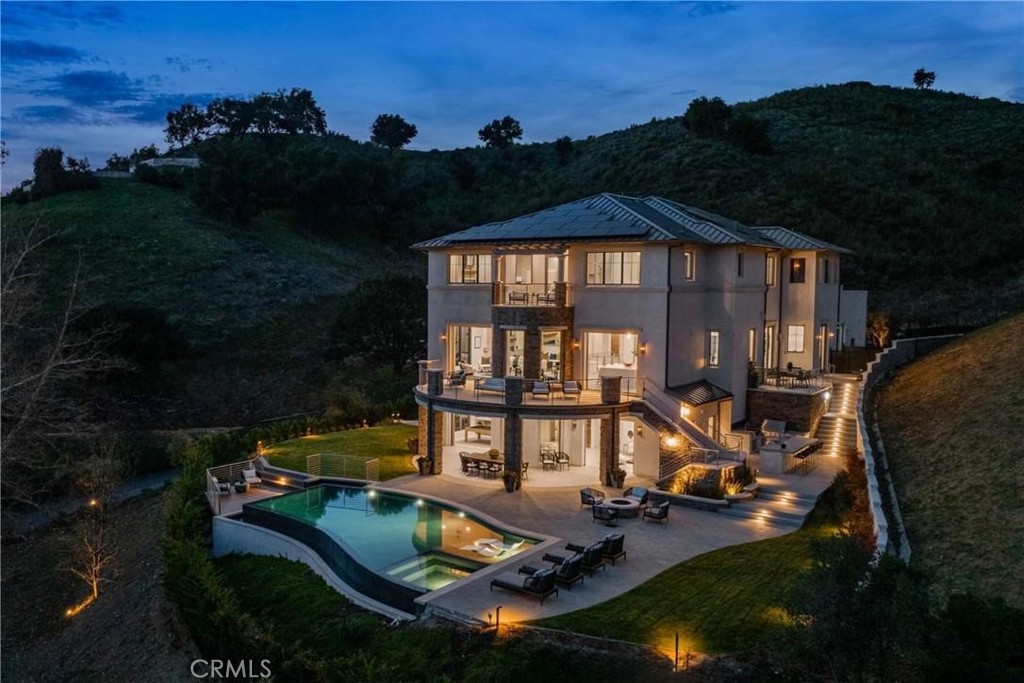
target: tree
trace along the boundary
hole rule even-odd
[[[155,144],[151,144],[140,148],[134,148],[132,152],[129,156],[130,166],[138,166],[140,162],[159,157],[160,153]]]
[[[336,358],[361,357],[367,364],[388,364],[398,374],[410,363],[423,357],[426,346],[426,284],[421,278],[397,274],[389,274],[362,281],[348,297],[331,331],[333,351]]]
[[[700,136],[707,137],[720,137],[725,134],[732,113],[730,108],[721,97],[708,98],[703,96],[691,101],[684,115],[684,126]]]
[[[88,159],[79,160],[69,156],[65,157],[64,151],[59,147],[49,147],[38,149],[33,160],[34,176],[31,194],[32,199],[38,199],[54,195],[68,190],[90,189],[97,186],[97,181],[90,171]]]
[[[769,155],[774,151],[769,135],[770,124],[767,120],[755,118],[745,113],[733,119],[728,128],[728,136],[736,145],[748,152],[755,154]]]
[[[566,135],[556,139],[554,143],[554,149],[557,162],[562,167],[570,161],[575,151],[572,139]]]
[[[873,345],[877,348],[883,348],[887,345],[892,329],[891,320],[889,314],[885,312],[872,311],[868,316],[867,325],[867,333]]]
[[[176,111],[167,113],[166,141],[172,145],[176,144],[181,147],[196,143],[208,135],[211,123],[208,113],[192,103],[185,103]]]
[[[917,89],[930,89],[934,83],[936,76],[935,71],[928,71],[923,68],[918,68],[913,75],[913,83]]]
[[[381,114],[376,119],[371,128],[371,142],[393,149],[400,149],[410,142],[418,133],[416,126],[405,121],[399,114]]]
[[[512,145],[523,136],[523,131],[519,122],[507,114],[503,119],[496,119],[482,128],[478,132],[479,139],[484,142],[487,147],[506,148]]]
[[[130,171],[131,161],[130,157],[123,156],[115,152],[110,156],[106,162],[105,167],[106,170],[124,172]]]

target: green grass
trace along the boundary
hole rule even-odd
[[[801,530],[780,537],[722,549],[676,565],[623,595],[590,608],[534,622],[538,626],[651,645],[667,652],[673,651],[675,634],[679,632],[681,648],[697,652],[735,652],[745,650],[784,631],[789,623],[785,606],[796,594],[811,568],[811,549],[814,542],[829,537],[837,528],[832,524],[814,520],[823,516],[817,513]],[[643,560],[630,556],[630,563]]]
[[[264,451],[273,465],[301,471],[306,471],[306,456],[318,453],[338,453],[380,459],[379,477],[383,480],[414,473],[416,469],[406,443],[408,439],[417,436],[417,427],[399,424],[379,426],[367,429],[356,429],[295,439],[271,445]]]

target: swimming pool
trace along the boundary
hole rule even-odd
[[[408,612],[416,612],[415,598],[449,584],[490,564],[502,561],[541,542],[499,529],[457,508],[399,493],[356,487],[324,484],[310,489],[246,504],[243,509],[243,520],[290,536],[315,550],[341,578],[357,590],[375,599]]]

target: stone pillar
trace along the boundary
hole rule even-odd
[[[418,363],[418,379],[417,386],[425,386],[427,383],[427,370],[430,368],[432,361],[428,360],[420,360]]]
[[[419,443],[418,456],[427,458],[430,462],[429,473],[434,474],[442,473],[443,457],[443,412],[433,409],[433,406],[427,407],[419,406],[418,411],[418,435]]]
[[[601,377],[601,401],[605,404],[617,404],[621,402],[621,377]]]
[[[540,378],[542,375],[540,364],[541,336],[538,328],[534,327],[530,327],[525,331],[524,338],[523,365],[523,376],[531,379]]]
[[[517,411],[509,411],[506,416],[504,422],[504,466],[506,470],[520,472],[522,464],[522,419]]]
[[[617,441],[617,420],[614,416],[600,418],[600,458],[599,475],[603,486],[612,486],[610,472],[619,467]]]
[[[492,376],[498,378],[504,377],[507,364],[506,361],[506,348],[505,331],[496,325],[492,325],[492,347],[491,351],[492,365]]]
[[[504,397],[506,406],[518,406],[522,405],[523,399],[524,381],[522,377],[506,377],[504,381]]]
[[[562,332],[561,361],[562,379],[576,379],[574,370],[575,362],[575,356],[573,346],[573,330],[569,329]]]
[[[434,369],[432,368],[427,370],[427,394],[433,396],[441,395],[443,392],[443,371],[440,369]]]
[[[554,291],[555,297],[555,306],[560,307],[565,307],[568,303],[568,284],[565,282],[556,282]]]

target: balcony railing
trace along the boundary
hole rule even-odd
[[[548,284],[540,283],[513,283],[495,282],[492,286],[492,305],[513,306],[566,306],[570,304],[569,295],[570,289],[568,283],[562,282]]]
[[[750,370],[749,386],[753,388],[760,386],[771,386],[788,389],[807,388],[827,388],[831,383],[829,373],[821,369],[803,369],[798,367],[786,368],[771,368],[755,367]]]

